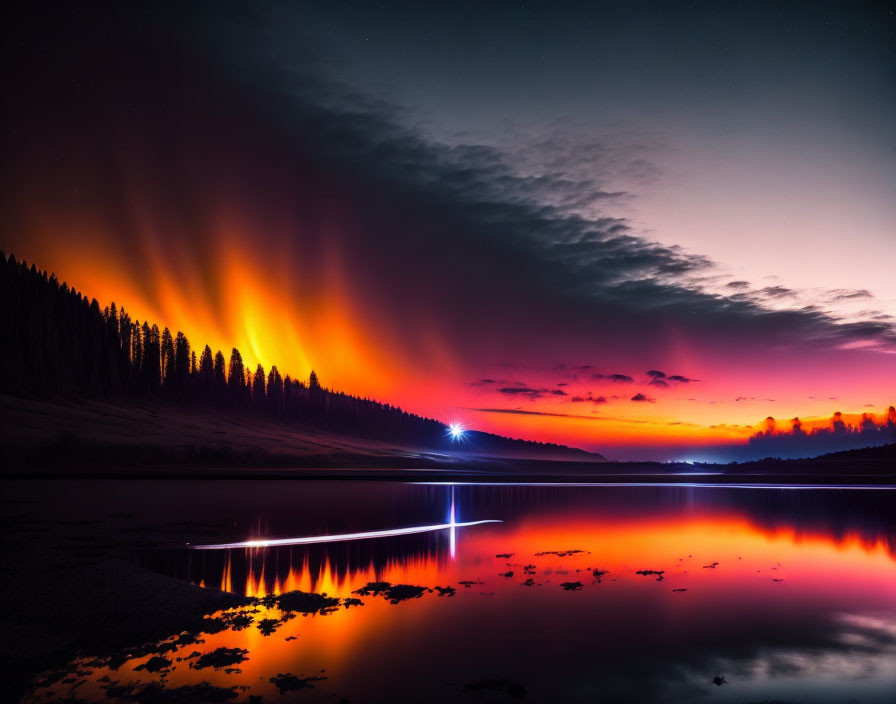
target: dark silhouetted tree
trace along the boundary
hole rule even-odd
[[[201,354],[199,362],[198,375],[198,394],[201,400],[205,402],[210,402],[215,400],[215,374],[214,363],[210,347],[206,345]],[[222,354],[221,359],[221,373],[223,378],[224,359]]]
[[[139,321],[135,320],[132,327],[131,359],[133,366],[131,376],[131,389],[137,393],[145,392],[145,388],[143,383],[142,366],[144,359],[143,334]]]
[[[179,331],[174,341],[173,384],[174,392],[176,397],[182,399],[187,397],[189,389],[190,363],[190,358],[191,352],[189,342],[183,333]]]
[[[252,401],[254,406],[261,411],[266,407],[265,389],[265,373],[261,364],[258,364],[252,380]]]
[[[230,359],[228,373],[229,402],[236,407],[242,405],[244,400],[245,378],[245,372],[242,357],[237,349],[233,347]]]
[[[214,389],[213,400],[220,405],[226,402],[227,396],[227,384],[225,370],[225,359],[223,353],[219,350],[216,354],[214,360]]]
[[[250,369],[246,366],[245,371],[245,377],[242,392],[242,398],[241,403],[244,408],[250,407],[251,403],[251,392],[253,379],[253,375]]]
[[[162,333],[160,347],[162,378],[163,389],[168,397],[174,397],[176,386],[174,341],[169,330],[166,326]]]
[[[279,417],[283,417],[283,381],[275,364],[272,367],[268,376],[267,387],[268,412],[272,415]]]
[[[144,346],[144,361],[142,365],[143,370],[144,388],[147,393],[154,396],[159,394],[161,387],[161,342],[159,328],[155,323],[150,328],[145,321],[143,327]]]
[[[134,330],[129,314],[126,313],[123,306],[119,312],[119,364],[121,387],[127,392],[133,391],[132,386],[133,365],[132,352],[132,341]]]

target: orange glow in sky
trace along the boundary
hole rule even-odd
[[[301,165],[264,162],[255,154],[209,152],[206,162],[181,164],[176,176],[192,186],[185,194],[174,188],[172,174],[158,166],[147,145],[124,137],[118,148],[129,156],[113,189],[89,153],[74,153],[67,168],[46,172],[39,157],[22,164],[14,188],[7,194],[5,250],[48,271],[105,306],[114,301],[134,318],[185,332],[197,354],[206,343],[227,356],[235,346],[251,368],[259,364],[305,380],[314,368],[324,386],[390,403],[419,414],[509,436],[574,445],[615,457],[625,448],[656,448],[655,457],[679,456],[687,447],[744,443],[766,415],[823,423],[835,411],[884,413],[896,384],[896,370],[889,355],[859,350],[795,351],[757,338],[745,346],[726,341],[725,336],[698,338],[671,318],[647,335],[608,325],[594,331],[576,324],[545,331],[516,299],[527,291],[525,280],[497,289],[487,298],[455,305],[466,283],[431,260],[419,267],[411,251],[392,251],[387,232],[370,235],[364,210],[350,207],[360,196],[335,178],[317,185],[318,173]],[[648,368],[691,381],[670,381],[666,387],[649,384]],[[577,365],[587,365],[606,376],[573,372]],[[631,378],[622,384],[607,379],[613,372]],[[251,176],[260,168],[266,177],[256,183]],[[511,393],[525,386],[532,393]]]
[[[783,406],[758,399],[733,400],[735,392],[710,378],[669,390],[655,390],[640,379],[625,385],[569,381],[567,396],[547,399],[493,398],[469,382],[477,373],[469,360],[458,359],[450,342],[440,334],[436,320],[427,328],[403,321],[402,314],[375,310],[344,268],[336,234],[321,239],[331,244],[312,261],[287,249],[272,261],[265,250],[259,254],[245,244],[249,225],[223,225],[208,236],[211,245],[199,260],[188,251],[166,252],[154,247],[148,233],[138,254],[130,244],[103,232],[102,221],[71,228],[68,241],[96,243],[88,247],[58,247],[58,231],[48,222],[13,251],[39,265],[105,306],[114,301],[133,317],[184,331],[198,353],[205,343],[227,355],[236,346],[249,366],[276,364],[281,372],[304,380],[314,368],[326,386],[398,405],[417,413],[515,437],[560,442],[599,450],[629,445],[684,447],[742,442],[762,426],[761,418]],[[818,414],[803,416],[804,429],[829,426],[831,406],[839,402],[824,398],[793,403],[799,411]],[[607,404],[569,404],[569,396],[587,391],[608,397]],[[540,372],[514,372],[533,385],[556,383],[553,377]],[[489,413],[479,408],[519,409],[523,413]],[[630,403],[629,397],[641,393],[656,402]],[[785,428],[794,412],[784,411],[778,427]],[[858,423],[860,412],[843,415],[846,423]],[[694,403],[694,396],[709,396],[709,403]],[[692,369],[703,367],[703,360],[694,357]]]

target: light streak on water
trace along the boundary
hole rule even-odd
[[[450,527],[449,531],[450,539],[450,555],[453,560],[456,554],[456,528],[455,497],[455,488],[452,484],[451,489],[451,497],[449,523]]]
[[[448,529],[451,533],[452,557],[454,553],[455,539],[455,529],[460,528],[492,523],[501,523],[502,521],[494,519],[464,522],[454,522],[453,513],[451,522],[438,524],[372,531],[317,536],[276,539],[259,539],[227,543],[200,545],[187,544],[188,549],[201,550],[218,550],[248,548],[259,548],[302,545],[306,545],[390,537],[431,532]]]

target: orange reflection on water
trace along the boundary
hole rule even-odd
[[[639,520],[557,513],[510,523],[477,526],[459,531],[455,559],[442,550],[407,555],[341,570],[328,555],[317,567],[310,566],[307,552],[278,572],[276,548],[247,551],[249,569],[243,586],[233,584],[232,556],[225,562],[221,587],[235,587],[250,597],[299,590],[346,598],[368,582],[456,587],[455,597],[439,597],[434,591],[394,606],[381,597],[363,597],[364,606],[341,607],[329,614],[286,619],[280,609],[258,606],[247,629],[202,635],[204,643],[186,645],[165,656],[172,661],[163,681],[167,688],[206,682],[219,687],[242,686],[266,699],[279,695],[271,679],[281,672],[327,677],[313,684],[319,694],[355,695],[388,690],[389,663],[403,662],[402,676],[414,678],[415,663],[439,669],[440,677],[458,676],[450,662],[434,663],[439,648],[478,647],[467,638],[498,638],[502,648],[513,648],[518,633],[538,632],[547,640],[561,638],[573,624],[599,623],[623,647],[630,630],[685,633],[722,624],[736,639],[738,630],[783,620],[810,623],[816,614],[849,614],[857,608],[879,613],[896,611],[896,560],[886,540],[799,532],[790,527],[762,528],[741,515],[663,515]],[[142,656],[116,670],[98,666],[78,694],[102,698],[101,677],[122,681],[159,681],[159,675],[135,669],[150,659]],[[192,668],[191,652],[207,653],[223,647],[247,649],[247,659],[229,668]],[[273,633],[265,636],[257,625],[265,618],[281,621]],[[581,591],[560,589],[563,582],[581,582]],[[663,570],[662,577],[636,574],[640,570]],[[596,569],[608,571],[598,583],[591,572]],[[581,551],[561,556],[550,552]],[[521,584],[532,575],[533,586]]]
[[[466,571],[494,561],[496,554],[515,552],[511,565],[539,552],[573,549],[584,551],[573,558],[578,569],[582,560],[597,567],[623,573],[636,565],[663,565],[671,575],[681,573],[678,563],[695,568],[700,560],[727,561],[726,569],[717,572],[736,577],[742,574],[745,568],[732,569],[732,561],[768,569],[763,558],[771,552],[787,558],[789,565],[808,575],[827,568],[829,562],[856,561],[855,567],[894,563],[893,549],[884,538],[867,538],[857,532],[836,537],[820,532],[799,531],[791,527],[763,528],[740,516],[687,517],[626,520],[618,517],[577,519],[557,515],[548,519],[524,520],[513,526],[458,528],[458,556],[455,561],[436,554],[395,556],[379,567],[372,563],[340,570],[327,556],[315,569],[310,566],[306,551],[298,564],[290,563],[285,577],[266,567],[275,549],[246,549],[248,571],[244,588],[237,588],[244,596],[255,597],[297,590],[344,596],[369,581],[429,584],[464,578]],[[232,551],[224,565],[221,590],[232,591]]]

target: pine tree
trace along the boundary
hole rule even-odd
[[[252,381],[252,397],[253,405],[258,409],[265,409],[265,373],[261,364],[258,364]]]
[[[142,392],[144,389],[142,383],[142,365],[144,360],[143,339],[143,335],[139,320],[135,320],[132,325],[131,346],[131,361],[133,365],[131,379],[131,385],[135,392]]]
[[[214,392],[212,398],[219,405],[225,403],[227,396],[227,384],[225,372],[225,359],[223,354],[219,349],[214,358]]]
[[[145,321],[143,325],[144,351],[144,361],[142,365],[145,392],[151,395],[158,395],[161,387],[161,357],[160,334],[158,327],[155,323],[150,327]]]
[[[210,347],[206,345],[203,350],[199,361],[198,376],[198,395],[206,403],[211,402],[215,400],[215,363],[213,359]],[[221,355],[221,373],[223,378],[223,370],[224,364],[223,355]]]
[[[273,365],[268,376],[267,389],[268,411],[271,415],[278,417],[283,417],[283,394],[284,384],[276,365]]]
[[[188,390],[191,351],[189,343],[185,335],[179,331],[176,336],[173,347],[174,348],[173,363],[173,375],[175,396],[182,399],[186,397]]]
[[[242,405],[244,398],[243,391],[245,387],[245,372],[242,357],[237,349],[233,347],[230,359],[228,373],[229,402],[234,406],[238,406]]]
[[[161,341],[160,358],[162,374],[162,382],[164,390],[167,396],[171,397],[175,396],[176,383],[175,364],[175,354],[173,338],[168,328],[166,326],[162,332]]]

